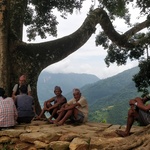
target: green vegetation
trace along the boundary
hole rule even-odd
[[[101,122],[105,119],[107,123],[118,124],[122,124],[122,125],[126,123],[127,112],[129,108],[128,101],[129,103],[129,100],[137,96],[141,96],[141,93],[138,93],[133,81],[132,82],[132,77],[138,70],[138,68],[136,67],[131,69],[130,69],[108,79],[104,79],[104,81],[100,81],[96,83],[95,82],[95,86],[90,86],[93,88],[86,88],[86,86],[82,89],[85,93],[86,97],[88,98],[90,113],[89,117],[89,121],[100,122]],[[96,91],[95,90],[99,91],[96,93],[94,93],[95,95],[93,99],[92,96],[88,97],[89,95],[93,95],[92,91]],[[96,87],[97,89],[94,88]]]

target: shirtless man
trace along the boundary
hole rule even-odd
[[[145,126],[149,124],[150,124],[150,104],[147,105],[146,102],[150,100],[150,94],[144,97],[145,98],[136,97],[135,99],[131,99],[129,102],[130,107],[131,106],[128,112],[127,125],[125,131],[120,130],[116,130],[116,132],[119,136],[124,137],[128,136],[130,135],[130,131],[132,126],[134,122],[134,121],[138,121],[139,122],[141,126]]]
[[[59,86],[55,86],[54,91],[54,92],[56,96],[55,96],[44,102],[44,107],[41,112],[40,115],[35,118],[35,120],[39,120],[43,118],[40,118],[43,116],[46,111],[50,113],[51,115],[49,119],[50,124],[53,118],[57,118],[58,115],[57,112],[61,107],[63,104],[67,102],[66,98],[62,95],[62,91],[60,87]],[[53,102],[54,104],[51,103]]]

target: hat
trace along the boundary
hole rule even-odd
[[[5,93],[5,90],[2,88],[0,88],[0,96],[2,96],[3,97]]]
[[[60,90],[62,92],[61,88],[59,86],[55,86],[54,91],[56,90]]]
[[[25,75],[21,75],[23,76],[20,76],[19,80],[26,80],[26,76]]]

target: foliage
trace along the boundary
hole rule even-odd
[[[117,65],[122,65],[126,64],[128,59],[132,60],[131,61],[136,59],[139,60],[139,64],[140,72],[135,75],[133,80],[136,84],[136,86],[138,89],[138,91],[143,92],[143,96],[144,95],[148,93],[148,88],[150,85],[149,67],[149,59],[147,60],[143,59],[143,58],[148,47],[149,47],[150,41],[149,25],[142,28],[142,24],[138,23],[131,24],[130,21],[130,15],[131,17],[130,11],[128,6],[132,6],[132,8],[137,8],[140,10],[139,19],[144,16],[147,16],[147,20],[149,23],[150,13],[150,4],[148,0],[124,0],[126,1],[119,0],[115,0],[109,1],[101,0],[103,1],[99,1],[102,5],[108,12],[111,19],[115,19],[117,17],[115,16],[125,19],[126,23],[131,27],[130,31],[137,26],[141,27],[141,29],[137,31],[133,30],[133,32],[130,36],[126,37],[124,37],[125,39],[124,43],[127,42],[134,44],[130,47],[124,45],[117,44],[123,42],[121,38],[120,37],[120,41],[118,37],[117,42],[113,42],[108,36],[106,32],[107,31],[100,31],[98,35],[96,37],[96,46],[101,45],[106,51],[107,49],[107,55],[105,59],[107,66],[110,66],[111,63],[117,63]],[[128,32],[129,32],[129,29],[124,35]],[[146,29],[147,30],[142,30],[142,29]]]
[[[138,89],[139,92],[143,92],[143,96],[148,94],[149,93],[150,81],[150,69],[149,71],[150,65],[150,60],[149,58],[145,60],[144,60],[139,63],[139,66],[140,70],[138,74],[134,75],[133,80],[136,84],[135,84]]]
[[[68,13],[72,14],[74,9],[78,9],[79,11],[82,7],[82,4],[84,0],[68,0],[70,1],[62,0],[63,1],[57,0],[27,0],[27,7],[23,8],[25,9],[24,13],[23,20],[25,26],[28,26],[27,33],[29,40],[34,39],[35,39],[36,36],[41,36],[41,38],[45,38],[47,37],[46,34],[47,32],[48,35],[57,36],[57,27],[58,23],[57,20],[57,16],[56,9],[59,13],[60,12],[61,17],[66,18],[66,17]]]
[[[123,0],[115,0],[109,1],[103,0],[99,0],[100,5],[105,8],[106,8],[106,9],[110,14],[112,17],[114,15],[120,17],[124,17],[128,12],[128,8],[127,10],[126,5],[129,3],[127,3]]]
[[[137,92],[133,81],[132,80],[132,76],[138,72],[138,68],[136,67],[123,72],[117,75],[104,80],[103,79],[104,82],[99,81],[90,86],[86,86],[81,89],[83,94],[87,97],[89,105],[89,121],[96,122],[101,122],[105,119],[107,123],[118,124],[122,124],[122,125],[126,123],[127,112],[129,108],[128,104],[129,100],[137,96],[142,96],[140,95],[142,94]],[[93,95],[93,91],[98,91],[96,92]]]
[[[128,32],[122,36],[118,34],[121,38],[114,37],[115,43],[108,35],[108,31],[106,30],[100,31],[96,38],[96,44],[97,46],[101,45],[108,53],[105,59],[106,64],[108,66],[112,63],[116,62],[119,66],[127,63],[128,58],[132,60],[137,59],[141,60],[145,52],[145,48],[149,45],[150,41],[149,26],[149,21],[144,26],[138,23],[132,24],[130,22],[130,18],[132,14],[130,14],[129,6],[133,6],[131,7],[140,9],[139,19],[143,15],[147,16],[147,20],[150,20],[149,12],[150,10],[150,5],[148,0],[109,0],[110,1],[102,0],[98,0],[99,4],[98,8],[99,7],[106,11],[108,13],[109,19],[113,22],[117,18],[125,19],[125,23],[129,25],[131,29],[139,25],[138,29],[133,29],[133,32],[131,33]],[[26,26],[28,26],[27,31],[27,35],[30,40],[35,39],[36,36],[41,36],[41,38],[46,38],[48,33],[48,35],[57,36],[57,25],[58,25],[56,13],[54,12],[58,11],[63,18],[66,18],[68,13],[72,14],[75,8],[79,10],[82,9],[82,5],[85,0],[71,0],[67,1],[63,0],[62,1],[58,0],[40,0],[42,1],[34,0],[25,0],[27,1],[20,0],[16,0],[11,3],[11,10],[10,14],[11,22],[11,27],[14,33],[18,34],[17,33],[18,28],[13,30],[18,22],[22,22]],[[91,0],[91,11],[95,7],[92,4],[93,1]],[[147,27],[147,32],[141,30]],[[20,13],[22,15],[16,15]],[[143,86],[145,84],[140,84]]]
[[[150,5],[149,0],[137,0],[137,5],[141,10],[141,14],[143,12],[145,14],[149,14],[150,10]]]
[[[28,74],[32,79],[36,80],[39,72],[46,66],[61,60],[82,46],[90,37],[94,33],[96,29],[96,25],[100,24],[102,30],[99,31],[99,35],[96,36],[96,45],[101,46],[107,51],[107,55],[105,61],[108,67],[112,63],[117,63],[117,65],[121,65],[126,64],[128,59],[133,60],[140,60],[140,63],[148,63],[143,60],[146,48],[149,47],[150,41],[150,35],[149,28],[150,30],[149,0],[124,0],[98,0],[99,4],[99,8],[95,9],[92,5],[89,13],[82,26],[74,33],[64,38],[59,39],[54,41],[51,41],[44,43],[31,44],[23,43],[21,38],[22,34],[23,24],[27,26],[27,35],[30,40],[35,39],[36,36],[41,36],[41,38],[46,38],[48,33],[48,35],[57,36],[57,25],[58,25],[56,13],[54,12],[58,11],[63,18],[67,18],[67,14],[72,14],[75,9],[81,10],[84,0],[70,0],[66,1],[56,0],[14,0],[12,1],[3,1],[9,4],[3,4],[6,11],[4,18],[5,26],[5,31],[1,37],[4,37],[3,41],[7,41],[9,43],[2,42],[6,46],[2,46],[3,50],[2,54],[5,54],[4,58],[10,57],[8,61],[0,61],[7,66],[2,65],[2,67],[7,68],[6,71],[7,75],[5,79],[9,77],[10,79],[10,74],[14,74],[17,76],[16,72],[24,72]],[[150,84],[148,80],[149,76],[145,77],[146,73],[141,75],[136,75],[135,81],[139,81],[135,84],[141,88],[139,89],[146,88]],[[131,22],[131,16],[129,6],[140,9],[140,13],[138,15],[139,19],[144,16],[145,20],[142,22],[135,22],[133,25]],[[130,29],[121,32],[113,25],[114,21],[119,18],[119,19],[123,19]],[[23,64],[25,67],[27,63],[29,70],[22,69]],[[140,69],[145,69],[145,65],[140,65]],[[113,87],[111,93],[116,92]],[[98,98],[94,95],[93,97],[98,101]],[[4,52],[10,52],[10,55]],[[105,87],[109,85],[108,82],[105,86],[104,82]],[[146,79],[146,83],[142,81]],[[116,82],[119,88],[119,83]],[[143,80],[138,79],[142,77]],[[5,82],[2,84],[9,84]],[[92,94],[95,94],[94,90]],[[1,76],[1,81],[3,83]],[[93,0],[91,0],[92,4]]]

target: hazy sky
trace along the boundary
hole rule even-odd
[[[89,40],[79,49],[75,52],[73,53],[63,60],[52,65],[47,67],[45,70],[50,72],[53,73],[84,73],[93,74],[99,77],[100,79],[109,77],[119,73],[123,71],[138,65],[137,61],[132,61],[134,62],[129,61],[126,65],[120,66],[115,65],[117,64],[113,64],[108,68],[105,63],[104,59],[106,56],[106,51],[101,47],[96,47],[95,42],[95,40],[96,34],[93,34]],[[88,2],[84,2],[84,6],[79,13],[79,11],[74,12],[73,15],[68,15],[67,19],[62,19],[58,14],[58,23],[59,21],[58,30],[58,34],[57,38],[59,38],[70,34],[77,30],[82,24],[87,15],[90,2],[86,1]],[[118,20],[115,25],[117,26],[117,31],[121,32],[125,32],[127,28],[125,24],[122,20]],[[55,39],[56,38],[50,37],[49,36],[46,40],[42,40],[39,38],[35,39],[37,40],[31,42],[38,42],[47,41]],[[96,33],[98,33],[101,29],[100,25],[97,25],[97,28]],[[26,43],[27,41],[25,33],[23,39]],[[135,9],[134,12],[136,12]]]

